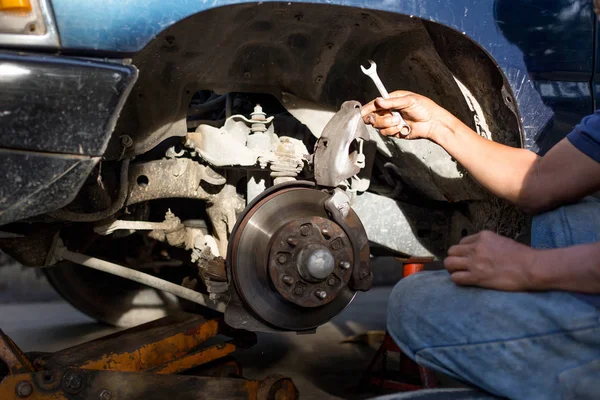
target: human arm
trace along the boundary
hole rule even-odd
[[[600,294],[600,242],[555,249],[535,249],[488,231],[463,238],[459,244],[451,247],[448,252],[448,257],[443,261],[454,282],[460,285],[476,286],[505,291],[536,291],[559,290]]]
[[[577,200],[600,189],[600,164],[581,152],[566,139],[562,141],[542,158],[528,150],[509,147],[483,138],[447,111],[428,98],[410,92],[396,91],[388,100],[378,99],[364,106],[362,112],[366,123],[370,123],[386,136],[394,136],[398,134],[397,121],[392,117],[390,110],[399,110],[412,128],[412,133],[407,139],[429,139],[440,145],[467,170],[474,179],[491,192],[531,212],[538,212]]]

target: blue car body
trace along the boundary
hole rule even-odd
[[[506,76],[517,102],[527,146],[535,151],[546,150],[564,136],[579,119],[593,111],[593,91],[596,20],[591,0],[363,0],[294,0],[290,2],[334,5],[392,12],[439,23],[457,30],[486,50]],[[187,17],[214,8],[243,3],[258,4],[254,2],[235,0],[221,0],[207,1],[185,0],[167,3],[159,0],[140,0],[123,2],[118,0],[91,0],[80,2],[65,0],[52,0],[63,49],[93,50],[117,54],[132,54],[141,50],[161,31]],[[273,0],[257,2],[267,3]]]
[[[67,186],[77,189],[86,173],[100,157],[111,158],[111,139],[134,126],[145,128],[143,120],[114,131],[114,124],[135,82],[138,67],[142,74],[151,67],[147,60],[137,61],[136,57],[148,51],[164,33],[201,15],[219,15],[222,26],[234,26],[241,21],[226,20],[227,10],[242,7],[259,20],[261,11],[277,6],[302,8],[321,7],[325,11],[348,10],[369,22],[369,13],[381,11],[408,19],[422,20],[431,26],[446,27],[483,51],[502,76],[504,104],[491,105],[486,113],[491,114],[506,106],[515,114],[520,134],[520,144],[536,152],[544,152],[566,135],[581,118],[595,109],[596,79],[596,21],[591,0],[314,0],[277,2],[271,1],[214,0],[210,1],[184,0],[168,2],[156,0],[88,0],[84,1],[52,0],[50,4],[58,34],[58,48],[3,46],[0,39],[0,60],[31,62],[40,66],[68,62],[82,77],[94,66],[104,71],[116,70],[118,80],[129,84],[107,83],[115,98],[105,100],[111,115],[103,115],[99,121],[87,120],[88,128],[76,128],[62,120],[50,127],[50,134],[62,138],[71,138],[70,131],[79,129],[96,138],[72,143],[70,147],[60,143],[62,139],[55,139],[46,150],[53,152],[59,151],[91,158],[93,162],[63,163],[51,179],[27,187],[7,185],[5,190],[11,194],[1,206],[4,211],[0,224],[61,207],[73,200],[75,194],[57,190],[50,200],[39,197],[41,192],[57,184],[66,176],[86,165]],[[14,115],[4,117],[4,128],[0,134],[0,144],[5,150],[14,149],[40,151],[39,143],[34,139],[16,144],[14,137],[21,124]],[[11,97],[2,99],[0,106],[6,110],[28,101],[27,86],[14,86]],[[146,151],[165,135],[167,129],[153,135],[149,144],[138,152]],[[48,89],[38,85],[40,92],[35,101],[42,103],[46,98],[43,92]],[[54,113],[64,105],[55,102],[48,110]],[[375,92],[371,91],[359,97],[363,101]],[[126,116],[132,113],[132,106],[122,112]],[[355,69],[365,60],[356,58]],[[182,56],[182,60],[194,53],[190,51]],[[92,90],[92,86],[82,86],[83,90]],[[197,35],[204,35],[199,25]],[[340,102],[330,96],[330,103]],[[128,64],[127,59],[133,59],[133,66]],[[168,125],[161,120],[155,124]]]

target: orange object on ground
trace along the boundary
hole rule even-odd
[[[424,270],[424,264],[418,263],[408,263],[404,265],[403,270],[403,277],[406,278],[406,277]]]
[[[297,400],[298,392],[292,380],[279,375],[273,375],[261,381],[229,376],[230,373],[241,373],[241,368],[227,356],[239,347],[246,348],[256,343],[256,335],[250,332],[229,328],[221,318],[207,319],[199,315],[180,312],[173,315],[54,353],[42,354],[31,360],[0,329],[0,364],[8,367],[6,371],[0,368],[0,399],[27,399],[49,400],[77,398],[111,399],[154,398],[166,399],[173,396],[179,400],[211,400],[217,398],[236,400]],[[193,370],[202,367],[198,375],[174,375],[178,373]]]

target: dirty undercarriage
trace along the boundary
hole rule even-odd
[[[93,265],[96,257],[174,283],[186,290],[203,293],[201,304],[223,312],[229,325],[250,330],[313,330],[343,310],[357,291],[369,290],[372,278],[368,259],[373,255],[393,255],[399,257],[442,257],[447,247],[469,233],[486,227],[515,237],[523,228],[523,216],[486,194],[438,145],[422,140],[384,139],[361,122],[360,104],[376,95],[358,68],[368,57],[383,61],[381,73],[387,85],[423,93],[433,98],[487,138],[520,147],[519,125],[501,76],[483,50],[448,28],[412,18],[380,12],[366,14],[350,8],[323,12],[323,8],[292,5],[264,4],[259,8],[241,5],[207,11],[171,26],[131,60],[140,73],[104,156],[70,206],[5,229],[26,237],[0,239],[0,247],[26,265],[43,266],[50,281],[65,298],[91,316],[116,325],[130,325],[158,317],[182,304],[168,294],[147,289],[148,280],[108,276],[73,264],[73,254],[85,254]],[[234,31],[219,24],[224,19],[239,21]],[[201,38],[193,34],[200,25],[206,34]]]

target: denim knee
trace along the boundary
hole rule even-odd
[[[387,327],[388,331],[392,336],[396,342],[406,343],[407,339],[404,335],[405,330],[401,328],[406,325],[403,321],[407,314],[416,311],[415,309],[411,311],[410,302],[404,303],[403,299],[411,297],[409,293],[412,288],[410,276],[399,281],[391,292],[388,303],[387,322]]]

